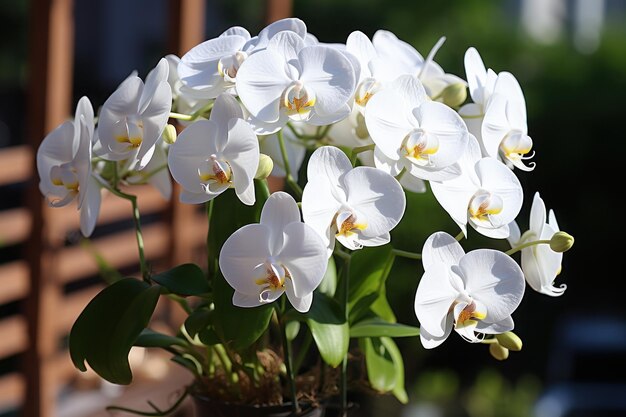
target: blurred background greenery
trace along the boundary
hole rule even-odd
[[[464,77],[463,54],[470,45],[478,48],[486,65],[497,72],[507,70],[519,79],[527,100],[529,133],[533,139],[537,168],[531,173],[517,172],[525,190],[525,202],[520,222],[525,228],[533,194],[539,190],[548,208],[554,209],[561,227],[577,238],[575,248],[564,256],[563,272],[556,283],[567,283],[568,289],[562,297],[553,299],[528,290],[521,307],[515,312],[516,331],[525,342],[523,352],[513,353],[506,362],[495,362],[485,345],[471,345],[454,336],[434,351],[424,351],[417,339],[398,341],[405,357],[407,389],[413,405],[401,409],[393,398],[381,398],[368,408],[373,415],[440,416],[530,416],[537,396],[556,379],[549,366],[560,354],[553,349],[559,329],[571,320],[595,318],[626,319],[622,239],[626,231],[622,201],[626,134],[623,104],[626,96],[626,1],[618,0],[596,1],[604,7],[599,29],[587,38],[580,34],[581,23],[596,16],[587,9],[575,12],[583,1],[544,1],[562,6],[549,22],[543,38],[532,30],[533,18],[524,15],[524,8],[542,1],[503,0],[499,1],[467,0],[414,1],[398,0],[294,0],[294,15],[304,20],[311,32],[324,42],[344,42],[351,31],[360,30],[371,37],[377,29],[388,29],[426,55],[440,36],[448,37],[435,59],[446,71]],[[165,42],[167,5],[165,0],[107,1],[76,0],[76,37],[75,98],[87,94],[97,107],[134,68],[144,75],[165,52]],[[0,147],[23,143],[26,70],[27,0],[0,1]],[[430,193],[410,196],[408,215],[393,234],[396,247],[417,252],[428,235],[437,230],[458,231]],[[241,25],[255,33],[264,26],[263,2],[256,0],[211,0],[207,2],[207,38],[214,37],[230,26]],[[417,262],[399,259],[388,282],[388,293],[399,322],[417,324],[413,311],[413,298],[422,267]],[[599,370],[600,352],[575,368],[571,378],[600,380],[625,362],[623,354],[615,364],[605,361]],[[505,247],[471,233],[465,250],[480,246]],[[21,197],[19,193],[2,189],[2,205]],[[547,16],[538,13],[535,24]],[[616,380],[624,384],[623,370]]]

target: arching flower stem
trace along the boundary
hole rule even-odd
[[[539,240],[527,242],[518,246],[515,247],[505,252],[505,254],[510,255],[511,255],[528,247],[541,244],[550,244],[550,240],[548,239],[546,240]]]
[[[353,167],[356,165],[356,161],[359,153],[365,152],[367,151],[374,150],[375,146],[375,144],[368,144],[370,145],[366,145],[353,148],[350,159],[350,161]]]
[[[280,327],[282,343],[283,345],[284,357],[286,368],[289,386],[292,399],[292,408],[294,416],[300,412],[297,396],[292,353],[291,344],[287,336],[286,331],[287,321],[282,319],[286,311],[286,303],[285,301],[286,297],[282,297],[280,310],[279,308],[275,308]]]
[[[392,252],[394,255],[399,256],[410,259],[418,260],[422,260],[422,256],[420,253],[416,253],[397,249],[393,249]]]

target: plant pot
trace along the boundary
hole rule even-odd
[[[319,407],[313,407],[309,405],[302,406],[302,410],[297,414],[292,414],[291,403],[286,403],[281,405],[269,406],[244,405],[220,402],[198,394],[192,394],[193,399],[196,411],[196,417],[325,417],[325,408],[323,405]]]

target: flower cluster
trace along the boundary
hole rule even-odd
[[[271,24],[254,37],[242,27],[232,27],[218,37],[199,44],[182,57],[166,56],[147,76],[145,82],[133,72],[101,107],[96,123],[89,99],[80,99],[74,121],[64,123],[46,137],[37,154],[41,190],[52,206],[64,206],[76,198],[81,214],[81,230],[86,237],[93,232],[99,210],[102,189],[132,201],[131,185],[151,183],[168,199],[172,191],[169,174],[181,187],[180,202],[191,204],[207,203],[210,213],[229,221],[223,210],[218,214],[212,205],[231,189],[243,205],[258,207],[256,218],[216,242],[208,261],[208,286],[196,283],[186,292],[161,275],[151,275],[140,250],[145,285],[164,287],[166,293],[202,298],[199,309],[210,312],[231,309],[242,318],[252,308],[275,311],[283,328],[292,321],[306,321],[324,361],[335,367],[347,358],[348,343],[328,335],[318,312],[333,316],[349,337],[361,337],[366,355],[372,355],[374,339],[394,358],[394,345],[386,336],[418,335],[412,327],[396,324],[394,314],[370,306],[385,294],[380,290],[397,255],[422,260],[424,272],[416,288],[415,307],[423,346],[430,349],[442,343],[454,329],[465,341],[489,343],[492,354],[502,360],[510,348],[519,350],[511,316],[522,300],[526,281],[536,291],[552,296],[562,295],[566,287],[552,285],[561,269],[562,253],[574,243],[570,235],[559,231],[553,211],[546,222],[546,209],[537,192],[533,200],[528,231],[522,234],[516,222],[525,196],[516,174],[534,169],[534,163],[527,164],[533,143],[528,134],[524,94],[513,74],[486,69],[478,52],[472,47],[465,54],[466,80],[444,71],[433,59],[444,41],[442,37],[426,57],[388,31],[378,30],[371,40],[361,32],[353,32],[343,44],[320,43],[299,19],[286,19]],[[406,213],[406,193],[425,193],[429,189],[460,229],[457,237],[437,231],[425,240],[421,254],[391,248],[390,232],[404,219],[427,218],[428,213]],[[235,340],[220,323],[207,320],[195,332],[187,322],[183,329],[187,344],[230,350]],[[481,235],[510,242],[511,250],[480,249],[465,253],[460,243],[468,234],[468,225]],[[350,264],[373,270],[381,253],[384,273],[372,274],[376,290],[354,292]],[[270,174],[284,178],[290,194],[280,191],[270,194],[265,178]],[[229,306],[219,304],[220,278],[230,285]],[[296,369],[290,362],[289,338],[285,336],[285,358],[292,383]],[[268,328],[269,319],[256,321],[252,343]],[[380,389],[369,375],[375,389],[391,391],[402,400],[403,387],[392,384]],[[339,287],[336,281],[335,260],[343,267]],[[510,255],[521,250],[521,267]],[[177,118],[180,134],[167,122]],[[279,303],[283,293],[293,308]],[[213,217],[208,236],[216,235]]]

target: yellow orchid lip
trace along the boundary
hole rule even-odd
[[[284,90],[281,99],[281,106],[286,109],[287,114],[291,119],[298,120],[306,120],[315,106],[316,98],[314,94],[305,87],[301,81],[296,81]]]
[[[212,154],[207,161],[209,164],[208,170],[198,169],[198,176],[202,182],[215,182],[221,184],[228,184],[232,182],[232,170],[228,162],[218,159],[216,155]]]
[[[461,327],[475,324],[477,322],[472,319],[480,320],[484,320],[486,317],[486,313],[480,312],[476,310],[476,303],[473,301],[469,304],[461,311],[456,319],[456,326]]]

